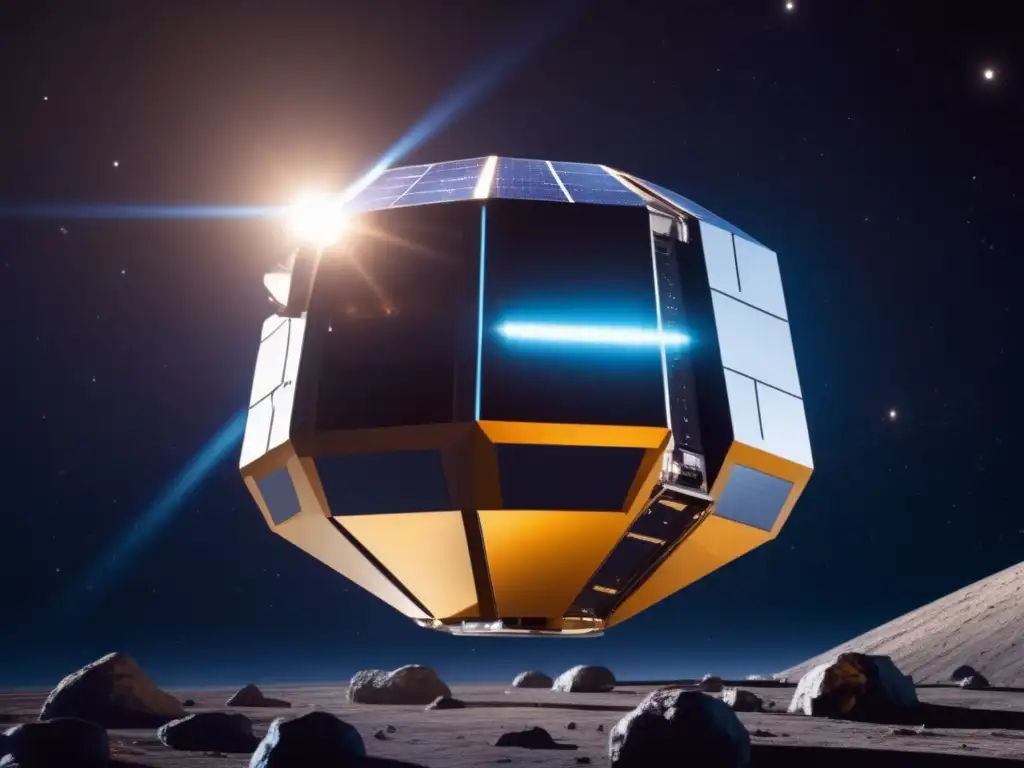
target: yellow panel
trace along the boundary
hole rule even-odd
[[[625,514],[581,511],[489,510],[480,512],[484,542],[498,611],[501,617],[537,617],[560,618],[626,530],[629,520]]]
[[[480,426],[493,443],[609,447],[657,448],[663,444],[669,433],[667,428],[657,427],[515,422],[481,421]]]
[[[607,625],[612,626],[631,617],[769,540],[771,536],[768,532],[711,515],[703,522],[634,593],[630,595],[608,619]]]
[[[461,512],[457,511],[335,516],[336,520],[354,535],[436,618],[445,619],[464,612],[477,603],[476,590]]]

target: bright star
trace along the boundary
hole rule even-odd
[[[892,421],[896,420],[897,416],[898,415],[896,410],[894,409],[890,409],[888,413],[888,418],[889,416],[890,421]]]
[[[119,166],[119,161],[114,160],[112,164],[114,168],[118,168]]]
[[[996,74],[994,69],[990,68],[983,69],[983,76],[985,80],[990,81],[994,79]]]
[[[787,12],[791,12],[795,10],[795,2],[792,0],[787,0],[784,7]]]

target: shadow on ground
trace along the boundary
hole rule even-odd
[[[1007,768],[1012,765],[1019,765],[1019,761],[1006,759],[979,756],[968,753],[938,753],[849,748],[811,747],[754,744],[749,768],[853,768],[959,768],[978,767]]]

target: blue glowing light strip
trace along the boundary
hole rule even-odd
[[[479,422],[481,415],[482,360],[484,309],[485,263],[486,241],[486,214],[487,208],[485,204],[481,209],[480,252],[478,298],[478,328],[475,393],[475,419]]]
[[[663,344],[667,346],[684,346],[690,344],[690,337],[684,333],[632,327],[556,324],[520,322],[507,322],[498,327],[499,333],[509,339],[551,342],[638,347],[649,346],[659,347]]]

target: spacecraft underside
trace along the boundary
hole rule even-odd
[[[491,157],[388,171],[348,201],[349,228],[331,248],[304,247],[266,284],[277,307],[262,331],[240,465],[245,480],[270,529],[422,625],[457,634],[596,636],[776,536],[811,476],[813,464],[777,257],[761,244],[694,203],[664,188],[603,166]]]

